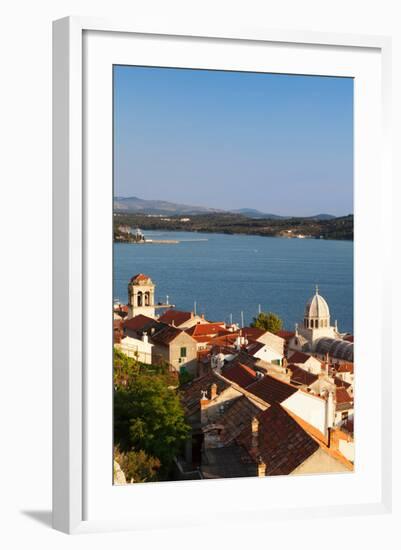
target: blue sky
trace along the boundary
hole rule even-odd
[[[321,213],[344,215],[353,212],[353,79],[339,78],[196,70],[116,66],[114,70],[114,194],[118,196],[132,196],[226,209],[253,208],[277,214],[306,216]]]

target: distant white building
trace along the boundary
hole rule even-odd
[[[259,359],[268,363],[272,363],[278,365],[282,365],[283,358],[283,354],[278,352],[274,348],[267,344],[260,342],[256,342],[251,344],[246,348],[248,354],[256,359]]]

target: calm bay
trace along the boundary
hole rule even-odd
[[[204,313],[208,320],[229,322],[231,314],[234,322],[240,323],[242,310],[246,325],[257,315],[259,304],[263,311],[273,311],[283,319],[285,328],[293,330],[295,322],[302,323],[305,304],[315,291],[315,284],[319,285],[319,291],[329,304],[332,322],[337,319],[340,332],[353,332],[353,242],[316,239],[293,239],[240,235],[211,234],[187,232],[146,231],[145,238],[157,240],[179,240],[179,244],[140,244],[114,243],[114,298],[127,304],[127,287],[129,279],[135,274],[141,272],[150,276],[156,286],[156,301],[165,301],[168,294],[170,303],[182,310],[193,310],[195,301],[198,314]]]

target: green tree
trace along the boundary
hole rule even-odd
[[[152,481],[157,481],[157,475],[161,465],[159,459],[148,455],[143,450],[137,451],[121,452],[117,446],[114,451],[114,458],[119,464],[126,478],[127,483],[140,483]]]
[[[283,323],[280,317],[278,317],[275,313],[269,312],[261,312],[257,317],[253,318],[253,322],[251,323],[251,327],[257,328],[261,329],[266,330],[274,334],[276,334],[282,329]]]
[[[114,386],[117,387],[122,388],[128,385],[133,378],[140,372],[140,365],[135,358],[131,358],[127,356],[118,349],[114,347],[113,355],[113,360],[114,364],[113,373]]]
[[[180,370],[179,377],[179,386],[184,385],[193,380],[194,378],[194,376],[188,372],[188,370],[184,367],[183,366]]]
[[[162,474],[166,474],[171,466],[174,457],[180,449],[188,434],[189,428],[185,421],[183,408],[176,393],[167,387],[163,378],[155,375],[147,375],[139,374],[129,381],[129,385],[123,388],[116,387],[114,397],[114,427],[115,443],[120,445],[121,449],[126,452],[143,450],[149,455],[160,460]]]

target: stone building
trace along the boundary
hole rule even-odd
[[[150,333],[150,340],[153,344],[152,353],[152,362],[156,363],[161,360],[168,362],[177,372],[181,372],[185,369],[191,374],[196,374],[197,368],[197,343],[192,337],[185,332],[175,327],[159,323],[160,326],[154,328]]]
[[[340,334],[337,324],[337,320],[332,326],[329,307],[325,299],[319,293],[317,286],[315,293],[307,303],[305,309],[303,323],[295,326],[295,332],[293,337],[288,341],[288,354],[292,351],[301,351],[312,354],[321,359],[325,359],[327,355],[332,359],[342,362],[353,362],[353,342],[349,341],[346,334]]]
[[[128,319],[129,319],[138,315],[143,315],[154,318],[155,316],[155,286],[150,277],[141,273],[140,273],[132,277],[128,285]]]

